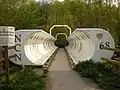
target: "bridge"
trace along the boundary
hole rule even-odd
[[[9,50],[9,59],[14,63],[20,65],[44,65],[50,57],[57,49],[58,47],[57,48],[54,44],[54,42],[58,39],[51,35],[51,32],[54,27],[67,27],[70,31],[69,36],[66,36],[69,43],[70,44],[66,47],[65,48],[66,50],[69,54],[72,59],[72,60],[75,65],[80,61],[91,60],[89,59],[100,61],[101,59],[101,57],[111,58],[114,52],[112,51],[108,51],[101,48],[107,47],[110,48],[115,48],[115,45],[113,37],[110,34],[110,33],[102,29],[96,28],[78,28],[73,32],[71,34],[71,30],[69,26],[65,25],[54,25],[50,30],[50,34],[47,33],[43,30],[39,29],[23,30],[17,30],[15,33],[15,43],[16,43],[14,47],[10,47]]]
[[[95,61],[96,62],[101,62],[101,57],[110,58],[111,58],[114,52],[115,51],[110,51],[103,49],[106,48],[115,48],[115,45],[114,40],[110,33],[105,30],[98,28],[75,28],[77,29],[73,31],[75,32],[71,32],[71,28],[67,25],[54,25],[50,30],[50,34],[40,29],[39,29],[17,30],[15,33],[15,46],[9,48],[8,55],[9,53],[9,60],[18,65],[22,65],[23,67],[26,65],[30,65],[47,67],[49,72],[48,74],[50,79],[49,80],[50,84],[52,79],[53,83],[52,81],[52,90],[94,90],[96,89],[85,84],[77,73],[72,70],[73,67],[77,64],[82,61],[90,60],[91,59]],[[65,35],[66,39],[69,43],[69,45],[64,48],[65,49],[61,48],[59,49],[54,44],[57,39],[57,35],[61,34]],[[58,33],[55,38],[53,35],[52,37],[52,29],[56,27],[64,27],[68,28],[69,32],[69,36],[64,33]],[[54,56],[51,60],[50,58],[54,55]],[[49,89],[51,86],[51,85],[48,85]],[[52,63],[51,64],[51,65],[48,64]],[[66,84],[66,86],[63,85]]]

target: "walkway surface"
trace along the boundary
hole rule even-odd
[[[64,49],[59,49],[55,57],[49,70],[47,82],[47,90],[98,90],[100,89],[95,89],[84,82],[84,81],[77,72],[73,71],[70,66],[65,52]],[[89,83],[89,82],[90,81],[86,82]]]

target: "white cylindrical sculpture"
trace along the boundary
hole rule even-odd
[[[91,59],[97,62],[100,61],[101,61],[101,57],[111,58],[114,52],[112,51],[104,50],[103,47],[114,48],[115,48],[115,45],[113,37],[110,34],[110,33],[102,29],[96,28],[78,28],[68,37],[67,41],[68,39],[69,44],[66,48],[73,60],[76,65],[79,61],[91,60],[89,59]]]
[[[54,37],[47,33],[42,30],[18,30],[17,32],[16,30],[15,42],[16,44],[14,48],[12,48],[9,50],[9,54],[10,60],[16,64],[23,65],[44,65],[44,64],[55,51],[57,48],[54,44],[54,43],[56,39]]]
[[[57,48],[54,44],[54,43],[56,40],[56,38],[54,37],[42,30],[19,30],[15,32],[15,46],[9,48],[9,59],[16,64],[23,65],[44,65],[45,63],[49,58],[55,51]],[[101,57],[110,58],[111,58],[114,52],[112,51],[105,50],[103,49],[104,47],[109,48],[115,48],[115,45],[114,40],[110,33],[102,29],[96,28],[77,28],[74,32],[67,37],[69,44],[66,48],[66,49],[70,55],[73,60],[73,61],[76,65],[79,61],[84,61],[92,59],[92,60],[97,61],[95,62],[101,61]]]

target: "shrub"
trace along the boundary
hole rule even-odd
[[[95,62],[91,60],[88,61],[87,59],[87,61],[79,62],[80,63],[76,65],[74,69],[78,72],[79,72],[81,76],[90,78],[94,80],[94,81],[98,83],[98,85],[104,89],[105,90],[115,90],[115,88],[120,88],[120,73],[119,68],[118,66],[114,64],[109,62],[108,64],[108,62],[104,62],[100,63],[101,62]]]
[[[6,90],[44,90],[44,84],[43,77],[41,76],[36,75],[35,72],[31,71],[33,70],[26,69],[22,71],[23,70],[21,70],[11,75],[10,74],[10,78],[8,86]],[[1,86],[0,85],[0,90],[4,90],[4,82],[3,80],[0,84]]]

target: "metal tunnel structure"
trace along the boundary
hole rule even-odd
[[[16,31],[15,41],[16,45],[14,47],[10,47],[9,50],[9,58],[13,63],[21,65],[44,65],[45,63],[49,58],[56,50],[57,48],[54,44],[54,43],[57,39],[51,35],[51,33],[49,34],[42,30],[20,30]],[[72,34],[70,30],[70,34],[67,38],[69,45],[66,47],[65,47],[72,59],[75,64],[76,64],[80,61],[83,61],[92,59],[96,61],[96,62],[101,61],[101,57],[111,58],[114,52],[112,51],[108,51],[101,48],[106,47],[114,48],[115,46],[114,40],[110,33],[102,29],[96,28],[77,28]],[[53,30],[53,27],[52,28]]]
[[[108,51],[101,48],[107,47],[111,48],[115,48],[115,45],[113,37],[110,34],[110,33],[102,29],[96,28],[77,28],[67,39],[69,43],[69,44],[66,48],[74,62],[76,64],[80,61],[90,60],[91,59],[97,62],[100,62],[101,61],[101,57],[111,58],[114,52],[112,51]]]
[[[9,58],[13,63],[21,65],[44,65],[44,64],[48,59],[55,51],[57,48],[54,44],[54,43],[56,39],[57,38],[55,38],[42,30],[18,30],[17,32],[16,30],[15,42],[16,44],[14,48],[9,49]]]

